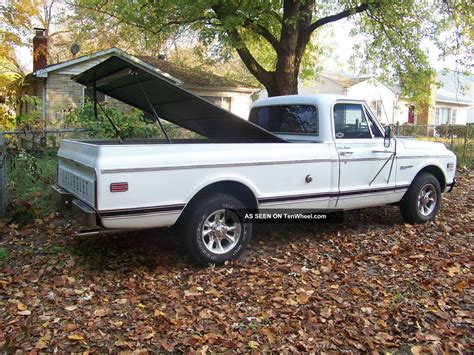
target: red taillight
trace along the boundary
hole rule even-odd
[[[123,192],[128,191],[128,183],[126,182],[120,182],[118,183],[111,183],[110,186],[110,191],[113,192]]]

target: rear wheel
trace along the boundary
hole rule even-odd
[[[403,217],[408,223],[423,223],[433,219],[436,215],[440,207],[441,197],[441,190],[439,182],[436,177],[428,173],[423,173],[418,176],[415,179],[400,203],[400,210]]]
[[[251,237],[252,227],[251,223],[244,223],[244,216],[246,209],[242,202],[234,197],[229,195],[220,193],[200,200],[193,203],[189,208],[183,222],[183,226],[182,230],[186,248],[189,256],[196,262],[203,265],[212,264],[222,264],[226,261],[238,258],[245,250]]]

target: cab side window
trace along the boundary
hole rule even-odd
[[[336,139],[370,138],[372,138],[369,128],[369,125],[363,109],[362,105],[358,104],[344,103],[339,103],[334,106],[334,115],[335,135]]]

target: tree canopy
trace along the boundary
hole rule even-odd
[[[419,101],[428,100],[430,85],[434,78],[423,41],[430,40],[440,47],[443,55],[453,54],[466,55],[472,33],[472,6],[468,0],[406,0],[402,1],[380,0],[340,0],[331,2],[319,0],[270,0],[264,1],[236,0],[137,0],[132,2],[125,0],[102,1],[98,0],[75,0],[75,5],[88,13],[91,18],[104,15],[124,25],[136,28],[156,36],[166,36],[192,32],[197,33],[201,42],[207,44],[215,44],[222,53],[230,48],[235,50],[249,71],[267,90],[270,96],[297,93],[298,78],[305,68],[315,67],[319,56],[324,55],[315,33],[324,26],[350,17],[355,23],[354,31],[363,35],[367,40],[359,49],[364,60],[375,65],[387,79],[401,78],[405,95]]]

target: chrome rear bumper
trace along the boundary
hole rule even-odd
[[[95,210],[87,204],[74,197],[73,195],[63,188],[57,185],[51,185],[53,198],[55,205],[57,211],[64,215],[68,215],[72,217],[79,226],[89,228],[98,226],[97,219],[97,214]]]

